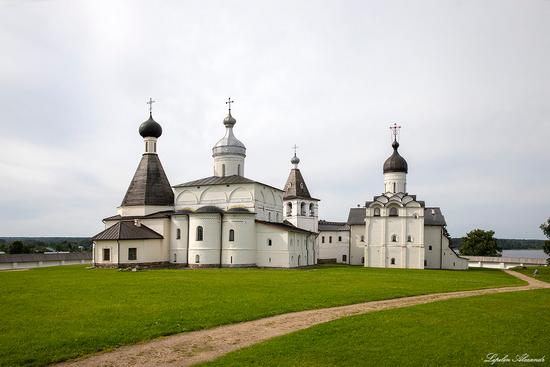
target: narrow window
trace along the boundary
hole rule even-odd
[[[427,260],[424,260],[424,266],[427,266]]]
[[[153,152],[156,152],[156,142],[153,142]]]
[[[203,228],[202,226],[198,226],[196,230],[196,241],[203,241]]]
[[[233,255],[232,257],[231,255],[230,260],[231,265],[233,263],[232,259],[233,261]]]
[[[106,248],[104,248],[103,251],[103,261],[110,261],[110,249]]]
[[[363,257],[361,257],[361,263],[364,264],[365,260],[365,258]]]
[[[179,227],[176,231],[176,239],[179,239],[177,240],[181,239],[181,230]]]
[[[394,207],[392,207],[391,209],[390,207],[389,216],[398,216],[398,209]]]
[[[229,241],[233,242],[234,240],[234,230],[232,229],[230,229],[229,234]]]
[[[432,249],[432,245],[429,245],[429,251],[433,250]]]
[[[325,243],[325,238],[323,235],[321,239],[322,243]]]
[[[375,208],[374,211],[374,216],[378,216],[379,218],[380,214],[380,208]]]
[[[332,236],[329,236],[329,243],[332,243]]]
[[[276,216],[276,221],[279,222],[279,216],[277,211]]]
[[[267,240],[267,245],[270,246],[272,246],[272,240],[270,239]]]
[[[174,254],[174,260],[172,261],[177,262],[177,254]]]
[[[365,239],[364,235],[361,235],[360,241],[363,242],[365,242]]]
[[[292,216],[292,203],[289,202],[287,205],[287,216]]]
[[[268,221],[271,222],[271,212],[268,212]]]
[[[301,214],[302,216],[306,216],[306,203],[302,202],[301,205]]]
[[[137,260],[137,248],[128,248],[128,260]]]
[[[198,255],[195,255],[195,263],[200,263],[200,255],[196,254]]]
[[[271,256],[269,259],[269,263],[271,263]]]
[[[393,191],[395,194],[396,190],[396,184],[394,181],[393,186]]]
[[[225,177],[225,164],[222,164],[222,177]]]
[[[315,215],[314,204],[312,203],[310,203],[309,208],[310,216],[314,217],[313,216]]]
[[[395,258],[391,258],[391,265],[395,265]]]
[[[394,235],[392,235],[391,240],[393,242],[397,242],[397,237],[394,233]]]
[[[238,175],[241,176],[241,166],[239,163],[238,168]]]
[[[412,237],[411,235],[408,235],[407,240],[409,242],[413,242]]]
[[[342,238],[340,235],[338,238],[338,242],[342,242]]]
[[[347,262],[347,255],[342,255],[342,262]]]

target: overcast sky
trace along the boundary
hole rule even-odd
[[[389,124],[396,121],[402,125],[400,151],[409,163],[408,190],[429,206],[442,207],[452,236],[462,236],[473,228],[494,229],[498,238],[543,238],[538,226],[550,216],[550,0],[400,1],[21,1],[0,0],[0,147],[0,236],[90,236],[103,229],[101,218],[115,214],[144,150],[137,126],[148,117],[147,98],[155,98],[154,116],[164,129],[157,148],[171,185],[212,175],[211,147],[224,135],[225,98],[234,98],[235,134],[247,147],[245,176],[282,189],[291,167],[292,145],[299,145],[300,167],[312,195],[320,199],[320,219],[346,221],[349,209],[383,192],[382,162],[391,154]]]

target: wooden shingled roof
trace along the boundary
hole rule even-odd
[[[143,154],[142,158],[139,164],[121,205],[126,206],[153,205],[166,206],[170,206],[174,204],[174,194],[170,184],[157,154]]]

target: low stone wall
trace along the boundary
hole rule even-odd
[[[60,266],[68,265],[91,264],[92,262],[92,257],[91,253],[87,253],[55,253],[25,254],[0,254],[0,270],[8,270],[27,269],[43,267]]]

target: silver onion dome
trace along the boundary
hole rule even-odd
[[[226,127],[226,131],[225,136],[216,143],[212,149],[213,153],[213,157],[221,155],[237,155],[246,156],[246,149],[245,145],[234,136],[233,131],[233,127],[236,123],[236,119],[231,115],[231,111],[225,118],[223,122]]]

